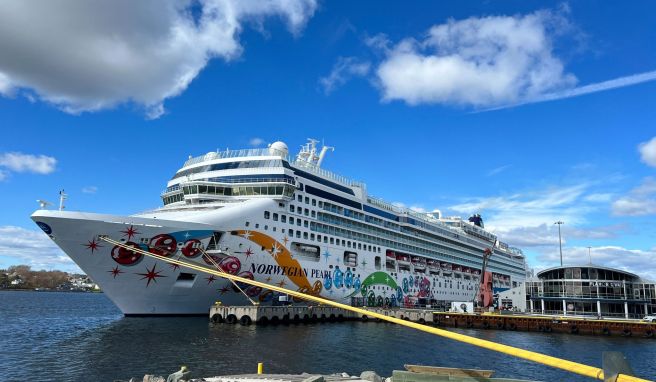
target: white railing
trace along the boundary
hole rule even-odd
[[[256,149],[228,150],[222,151],[210,152],[206,154],[188,159],[184,164],[183,168],[191,165],[203,162],[217,159],[232,158],[245,157],[268,156],[276,156],[288,161],[289,163],[290,159],[289,156],[282,157],[277,154],[272,154],[268,148],[258,148]]]
[[[223,151],[210,152],[206,154],[188,159],[184,164],[182,168],[207,161],[218,159],[246,157],[271,156],[280,157],[293,165],[302,169],[337,182],[347,186],[352,186],[364,188],[365,186],[363,182],[356,181],[321,168],[315,165],[298,159],[293,161],[289,156],[281,156],[277,154],[272,154],[268,148],[259,148],[257,149],[227,150]]]
[[[364,183],[362,182],[356,181],[316,166],[316,165],[297,159],[292,164],[296,167],[301,168],[317,175],[324,177],[342,184],[348,186],[353,186],[357,187],[364,188]]]

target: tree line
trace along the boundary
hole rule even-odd
[[[43,288],[54,289],[63,284],[67,283],[71,275],[65,272],[56,270],[32,270],[31,266],[27,265],[17,265],[11,266],[6,269],[0,269],[0,288],[7,289],[26,289]]]

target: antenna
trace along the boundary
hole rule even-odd
[[[67,198],[68,195],[64,192],[64,189],[63,189],[59,192],[60,198],[59,211],[63,211],[65,209],[64,202]]]
[[[40,205],[40,209],[47,209],[48,204],[49,205],[52,205],[52,203],[45,200],[39,200],[41,199],[37,200],[36,200],[39,204]]]

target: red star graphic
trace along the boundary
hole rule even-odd
[[[177,264],[173,263],[169,263],[169,265],[172,269],[174,271],[178,270],[181,267]]]
[[[219,290],[220,294],[222,295],[228,292],[229,292],[230,289],[226,286],[225,286],[220,289]]]
[[[132,236],[134,236],[138,234],[141,234],[137,231],[136,227],[135,229],[132,225],[130,227],[123,231],[119,231],[121,232],[125,235],[122,236],[128,236],[128,240],[131,240]]]
[[[149,280],[147,282],[147,288],[152,280],[153,281],[156,282],[156,278],[161,277],[168,277],[166,276],[158,274],[162,272],[163,271],[155,271],[156,265],[157,264],[154,264],[152,269],[149,270],[147,267],[147,273],[136,273],[139,275],[143,276],[141,280],[145,279]]]
[[[244,253],[246,257],[247,258],[248,258],[252,255],[253,255],[254,252],[252,251],[250,247],[244,252]]]
[[[124,272],[117,267],[119,266],[117,266],[112,269],[113,270],[107,271],[112,274],[114,279],[120,274]]]
[[[103,247],[99,245],[99,241],[98,243],[95,238],[94,238],[86,244],[81,244],[86,247],[88,248],[86,249],[90,249],[92,254],[94,253],[94,251],[100,248],[102,248]]]
[[[217,279],[213,276],[215,275],[211,275],[205,279],[208,281],[208,285],[212,283],[212,282],[216,280]]]
[[[277,284],[278,286],[282,288],[283,286],[284,288],[285,284],[284,280],[283,280],[278,283]]]

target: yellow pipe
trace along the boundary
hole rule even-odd
[[[602,369],[570,361],[547,355],[489,341],[457,333],[391,317],[365,309],[355,307],[319,297],[248,279],[226,273],[219,272],[204,266],[173,259],[161,257],[142,250],[138,248],[131,247],[101,235],[100,239],[134,252],[170,263],[175,264],[228,279],[236,282],[240,282],[283,293],[302,299],[336,307],[415,329],[436,335],[520,358],[603,381],[604,373]],[[650,382],[647,380],[619,373],[616,382]]]
[[[260,361],[257,365],[257,374],[263,374],[263,363],[261,362]]]

